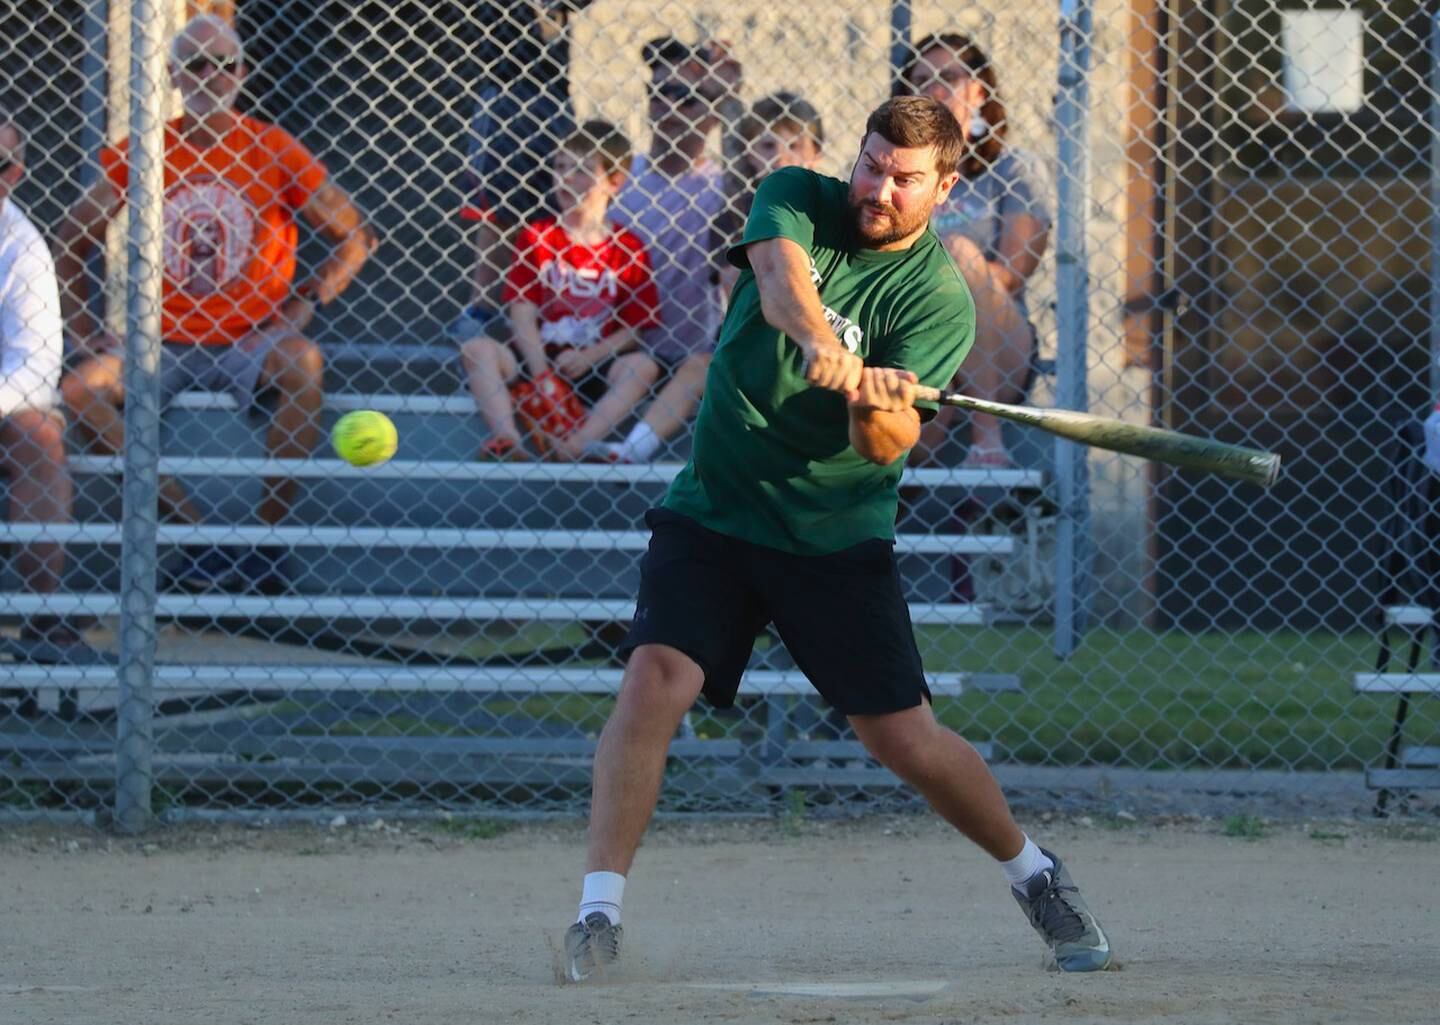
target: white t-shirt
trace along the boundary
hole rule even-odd
[[[63,336],[57,280],[52,256],[40,232],[8,197],[0,205],[0,416],[8,416],[22,408],[47,410],[56,406],[63,354]]]

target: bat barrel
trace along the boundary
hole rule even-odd
[[[1019,423],[1037,427],[1054,434],[1089,446],[1136,456],[1167,464],[1211,472],[1267,487],[1277,481],[1281,460],[1277,454],[1238,446],[1168,430],[1070,410],[1009,405],[922,387],[917,389],[917,398],[993,415]]]

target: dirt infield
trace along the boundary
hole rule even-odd
[[[1041,949],[991,865],[927,816],[862,821],[661,825],[648,839],[626,894],[626,963],[597,986],[556,985],[550,950],[574,910],[584,835],[576,825],[417,824],[266,828],[185,826],[137,842],[79,829],[19,826],[0,834],[1,1023],[291,1024],[304,1023],[549,1023],[1096,1022],[1434,1023],[1440,992],[1435,970],[1440,931],[1431,885],[1440,832],[1433,824],[1387,828],[1363,821],[1257,827],[1255,822],[1078,820],[1026,823],[1031,832],[1066,855],[1124,962],[1124,971],[1080,978],[1040,971]]]

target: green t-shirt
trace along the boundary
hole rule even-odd
[[[743,246],[783,236],[810,253],[811,273],[836,336],[868,365],[912,370],[923,385],[945,387],[974,341],[975,306],[963,278],[931,229],[906,251],[880,252],[861,248],[855,243],[846,182],[792,167],[771,174],[758,189],[741,245],[731,250],[729,260],[741,269],[713,358],[695,428],[691,460],[672,483],[663,505],[723,534],[800,555],[828,554],[873,538],[893,539],[903,456],[885,467],[864,460],[849,443],[847,406],[843,395],[806,385],[800,348],[764,319],[758,289]],[[928,420],[934,406],[920,412]]]

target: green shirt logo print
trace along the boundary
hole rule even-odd
[[[852,353],[858,353],[864,338],[863,330],[854,322],[838,313],[828,306],[823,306],[823,312],[826,320],[836,335],[848,351]]]

